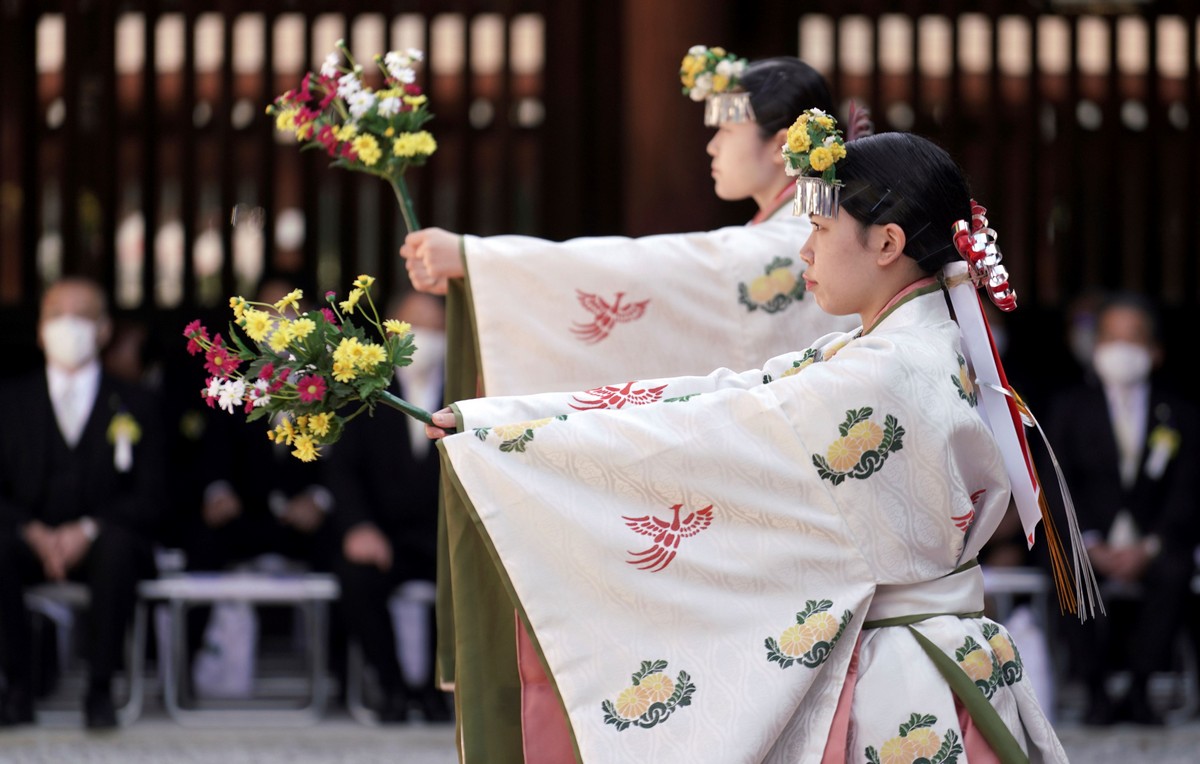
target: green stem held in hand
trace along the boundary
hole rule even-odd
[[[399,176],[394,178],[390,178],[389,182],[392,187],[400,205],[402,215],[408,232],[414,232],[420,228],[416,215],[413,203],[403,176]]]
[[[387,391],[381,391],[380,396],[380,402],[392,408],[400,411],[426,424],[433,425],[433,422],[431,413],[412,404]]]

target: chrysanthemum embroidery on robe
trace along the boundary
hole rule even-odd
[[[845,610],[839,620],[828,611],[834,606],[831,600],[808,600],[804,609],[796,614],[795,623],[783,631],[778,640],[769,636],[765,641],[768,661],[779,663],[781,668],[787,668],[797,663],[810,668],[816,668],[826,660],[837,643],[853,615],[850,610]]]
[[[643,661],[641,667],[632,677],[632,684],[618,694],[615,701],[605,700],[601,705],[605,723],[614,725],[618,732],[633,726],[649,729],[665,721],[677,710],[690,705],[696,688],[687,672],[680,671],[673,681],[665,672],[668,662],[664,660]]]
[[[767,313],[778,313],[804,298],[806,292],[804,282],[795,271],[795,261],[790,258],[780,258],[776,257],[764,269],[764,273],[747,282],[743,282],[738,284],[739,301],[749,311],[761,310]]]

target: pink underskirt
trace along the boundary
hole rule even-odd
[[[543,668],[535,647],[518,617],[515,621],[516,628],[518,669],[521,682],[522,724],[523,747],[525,764],[575,764],[574,748],[565,715],[558,697]]]

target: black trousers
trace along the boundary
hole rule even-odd
[[[91,597],[91,605],[86,615],[87,641],[84,649],[92,685],[106,685],[123,664],[125,639],[135,604],[138,580],[153,573],[153,557],[150,543],[144,538],[119,526],[106,523],[84,557],[69,574],[69,579],[88,585]],[[31,619],[24,602],[24,589],[29,585],[46,581],[41,563],[33,551],[16,532],[0,530],[0,665],[9,684],[30,688],[33,674]]]
[[[337,612],[346,629],[347,637],[358,641],[362,648],[365,660],[374,669],[382,689],[389,694],[405,691],[406,687],[397,655],[397,639],[387,602],[397,586],[413,576],[396,564],[386,573],[371,565],[360,565],[339,557],[334,565],[334,571],[339,581],[341,593]],[[428,686],[432,686],[433,672],[431,667]],[[431,658],[434,641],[430,638]]]
[[[1140,595],[1135,599],[1120,598],[1105,601],[1107,615],[1099,615],[1081,625],[1073,616],[1060,619],[1075,666],[1076,675],[1094,694],[1101,692],[1108,676],[1116,670],[1130,670],[1136,689],[1142,689],[1151,674],[1169,667],[1176,639],[1180,635],[1194,564],[1189,555],[1164,553],[1151,562],[1140,581]]]

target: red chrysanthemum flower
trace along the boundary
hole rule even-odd
[[[214,376],[228,378],[236,371],[241,362],[238,358],[230,354],[228,350],[224,345],[220,333],[213,340],[213,345],[206,355],[205,369]]]
[[[264,365],[259,374],[259,378],[265,380],[271,380],[275,373],[275,369],[273,363],[269,362]]]
[[[202,326],[198,318],[188,324],[184,330],[183,335],[188,338],[187,350],[192,356],[202,351],[202,348],[198,340],[208,341],[208,336],[206,328]]]
[[[326,382],[323,377],[316,375],[308,375],[300,379],[297,383],[297,388],[300,400],[306,403],[320,402],[324,397],[327,387]]]

